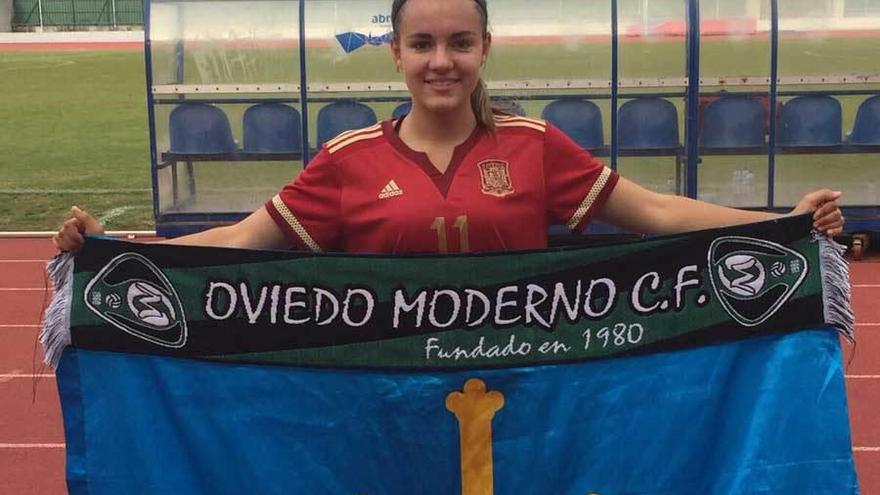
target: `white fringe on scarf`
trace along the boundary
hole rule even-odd
[[[47,265],[47,270],[54,287],[54,294],[50,303],[45,312],[45,317],[39,338],[44,350],[45,357],[43,362],[55,369],[60,360],[64,348],[71,344],[71,333],[70,328],[72,301],[74,257],[71,253],[62,252],[55,256]]]
[[[848,264],[844,257],[846,247],[834,241],[831,237],[814,232],[812,237],[819,242],[819,253],[825,323],[838,329],[848,341],[853,342],[855,338],[854,331],[855,318],[851,303],[851,287],[849,277]]]

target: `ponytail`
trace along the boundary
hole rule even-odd
[[[496,129],[495,122],[495,110],[490,100],[486,86],[481,77],[477,83],[477,85],[471,95],[471,107],[478,124],[482,126],[494,135]]]

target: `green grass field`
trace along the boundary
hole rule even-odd
[[[0,52],[0,231],[53,230],[63,220],[70,205],[78,204],[104,219],[108,229],[152,229],[153,223],[143,56],[139,51],[72,51],[68,52]],[[792,203],[805,189],[826,186],[844,189],[850,204],[880,204],[880,166],[876,155],[780,156],[777,177],[779,204]],[[487,76],[497,80],[547,78],[607,79],[610,69],[608,45],[549,46],[498,46],[494,49]],[[221,164],[198,164],[194,170],[199,190],[210,211],[245,211],[260,204],[299,170],[300,164],[277,163]],[[880,39],[871,38],[785,39],[780,50],[780,76],[873,73],[880,71]],[[700,166],[701,198],[743,206],[760,206],[766,194],[766,157],[706,157]],[[273,53],[255,57],[246,52],[232,54],[251,62],[214,72],[209,71],[212,54],[208,51],[187,58],[187,83],[297,81],[298,60]],[[701,61],[704,76],[768,75],[769,53],[766,40],[711,38],[703,41]],[[309,55],[310,80],[327,81],[381,81],[395,76],[385,49],[367,47],[343,59],[336,50],[317,50]],[[624,42],[620,49],[622,78],[677,77],[684,76],[684,41],[677,39],[655,43]],[[674,161],[670,158],[620,159],[622,174],[658,191],[673,191]],[[851,129],[857,105],[864,97],[843,97],[844,131]],[[245,105],[225,105],[236,137],[241,140],[240,124]],[[168,57],[156,56],[156,83],[170,82]],[[607,100],[598,100],[605,117],[605,140],[610,140],[610,111]],[[538,117],[544,102],[525,102],[528,115]],[[390,114],[393,103],[373,105],[380,118]],[[166,128],[168,104],[158,109],[158,126]],[[319,103],[309,106],[312,135]],[[680,110],[680,131],[683,135],[683,101],[672,99]],[[744,174],[752,179],[752,185],[732,181]],[[168,192],[167,177],[160,180],[160,191]],[[167,136],[160,136],[160,150],[167,146]],[[163,194],[163,210],[168,207],[167,194]]]

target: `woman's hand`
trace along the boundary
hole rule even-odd
[[[85,241],[84,234],[95,235],[100,235],[104,233],[104,229],[96,219],[75,205],[71,209],[71,217],[63,223],[56,234],[52,238],[53,242],[57,249],[68,252],[75,253],[82,249]]]
[[[790,214],[795,215],[813,212],[813,227],[819,232],[829,236],[838,235],[842,233],[844,224],[844,218],[837,201],[842,196],[842,192],[823,189],[806,194],[795,207]]]

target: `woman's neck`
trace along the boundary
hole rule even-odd
[[[420,109],[414,106],[412,110],[406,117],[401,127],[400,136],[403,141],[415,148],[421,148],[429,144],[437,146],[454,146],[463,142],[470,136],[477,124],[473,111],[468,107],[461,110],[447,113],[436,113]]]

